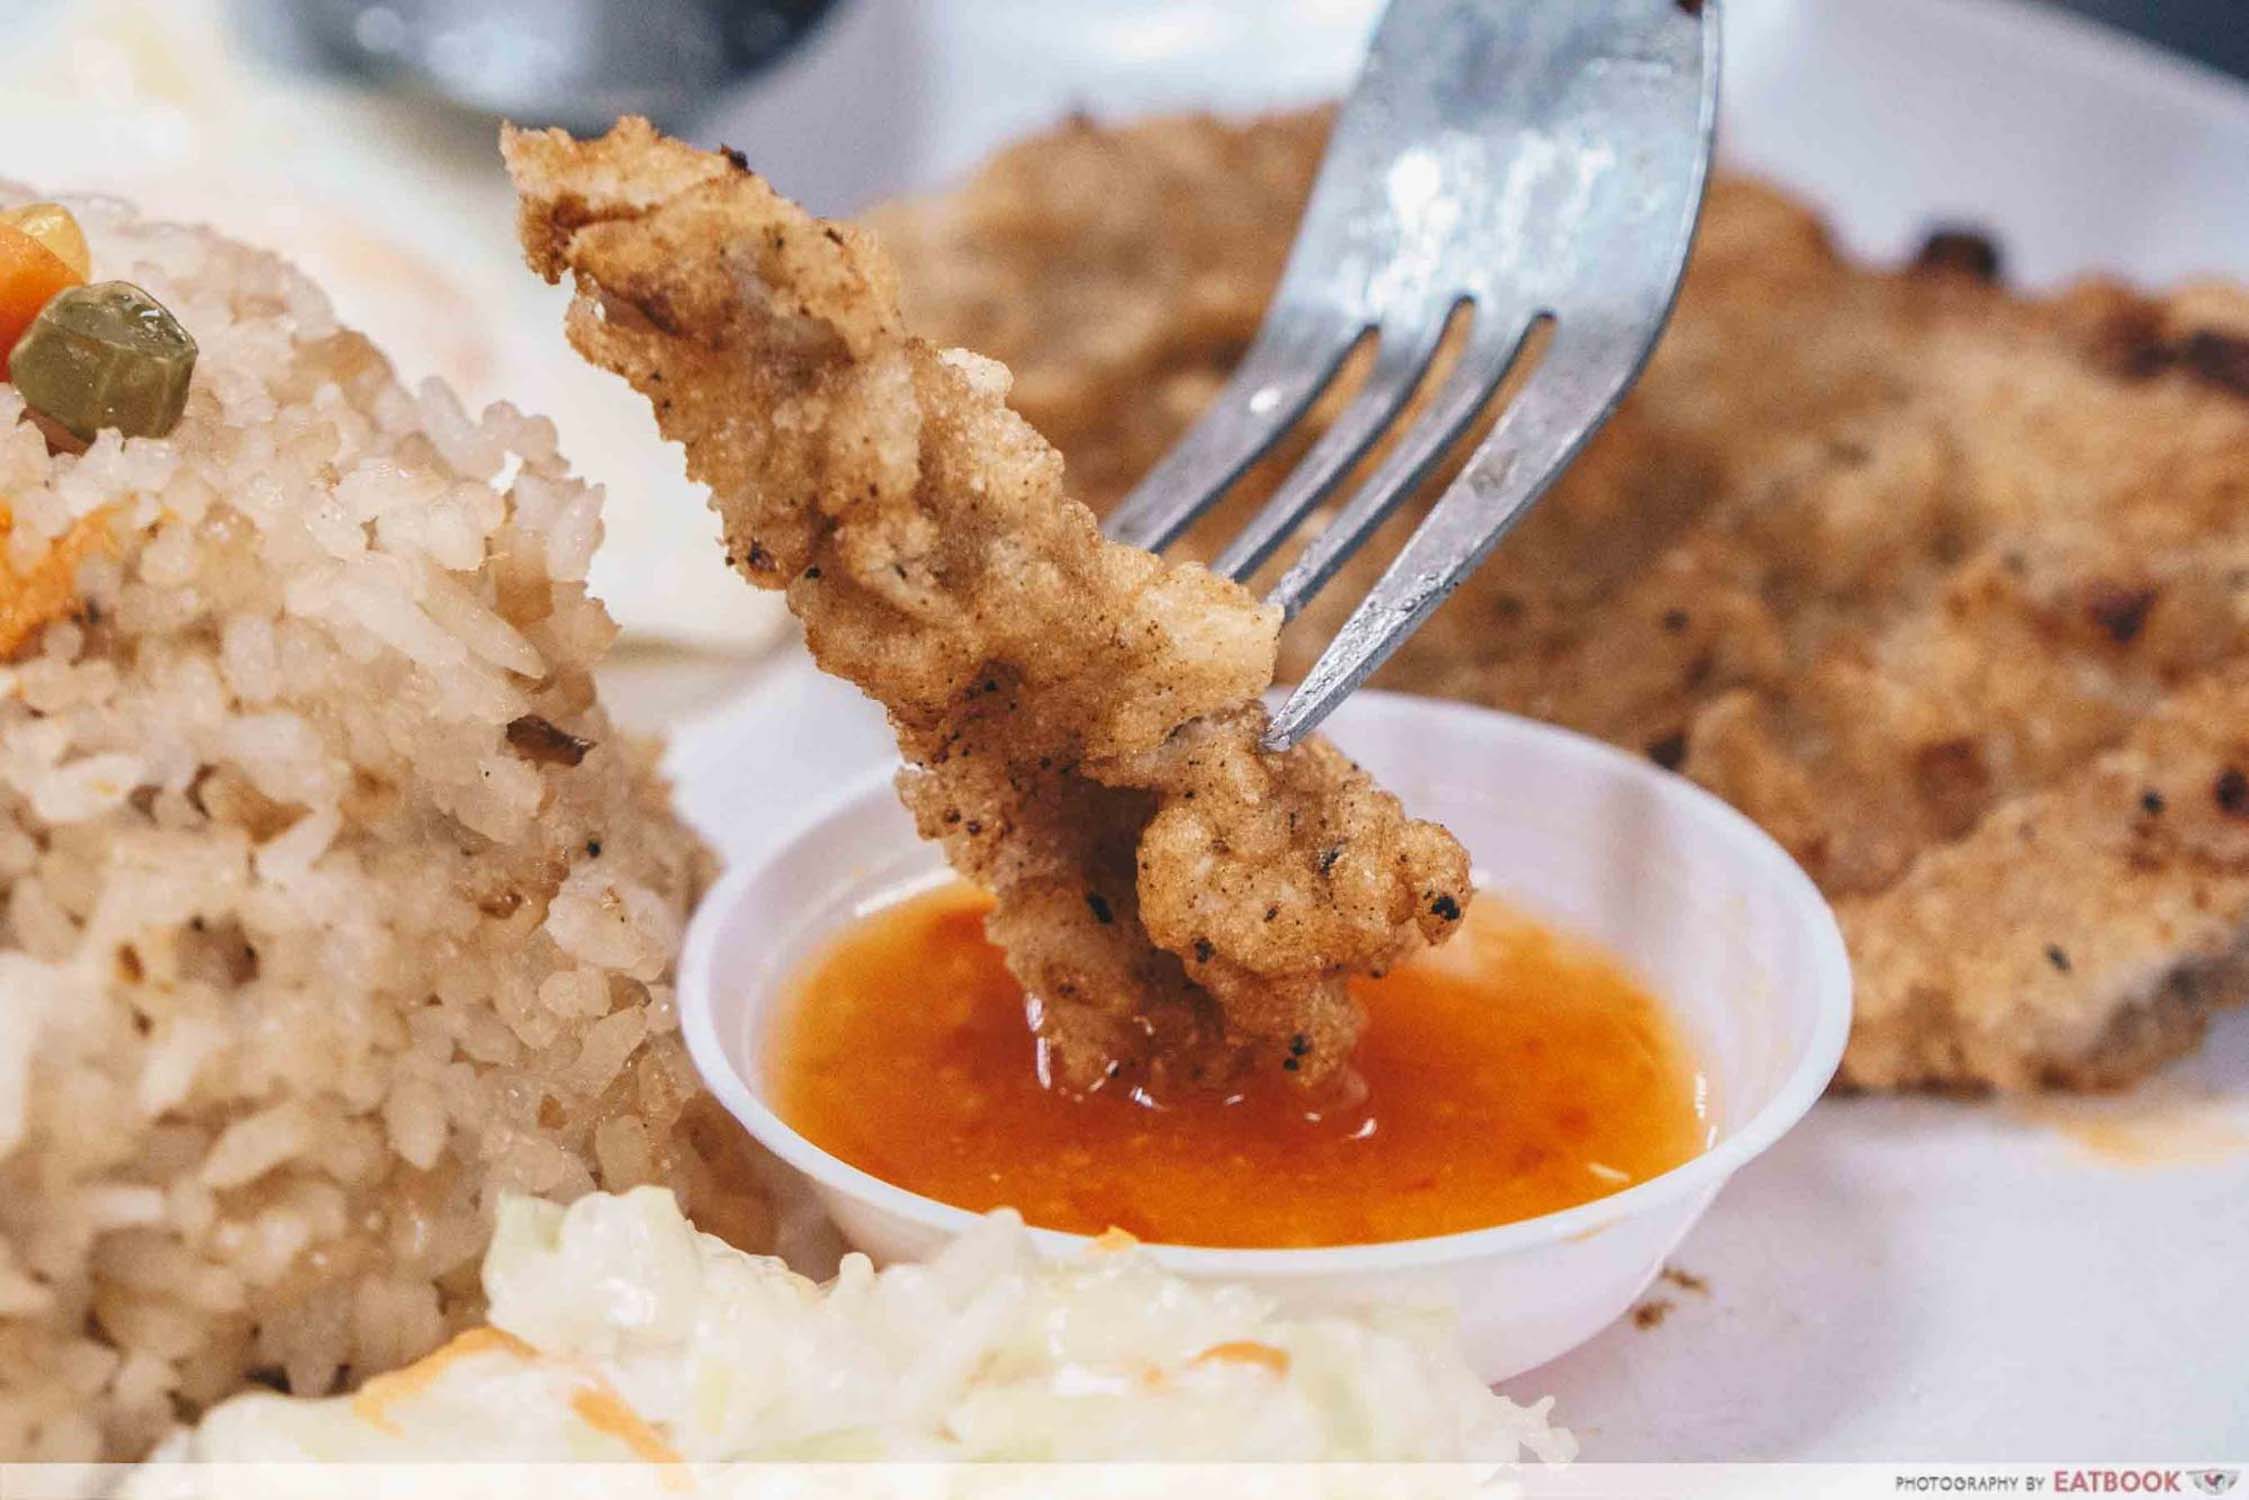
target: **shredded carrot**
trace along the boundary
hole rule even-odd
[[[571,1408],[590,1428],[619,1440],[640,1460],[651,1463],[676,1464],[684,1461],[651,1425],[603,1383],[582,1387],[571,1399]]]
[[[46,303],[61,291],[83,282],[84,278],[53,251],[22,229],[0,224],[0,360],[4,360]]]
[[[1192,1363],[1238,1363],[1263,1367],[1278,1376],[1285,1376],[1291,1368],[1291,1357],[1284,1349],[1258,1341],[1241,1340],[1225,1342],[1209,1347],[1194,1357]]]
[[[520,1339],[493,1327],[480,1327],[463,1332],[422,1359],[399,1370],[368,1380],[353,1398],[353,1413],[390,1436],[400,1436],[401,1430],[388,1413],[394,1403],[426,1393],[448,1369],[462,1359],[485,1352],[509,1354],[519,1358],[532,1358],[537,1351]]]
[[[6,562],[5,546],[14,522],[6,503],[0,503],[0,659],[4,659],[42,626],[70,612],[78,602],[77,574],[80,563],[93,551],[115,552],[115,539],[108,526],[109,506],[79,518],[27,572],[16,574]]]

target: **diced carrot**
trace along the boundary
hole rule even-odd
[[[0,224],[0,360],[4,360],[39,312],[55,294],[84,280],[71,266],[25,231]]]
[[[0,213],[0,224],[21,230],[64,261],[82,281],[90,275],[90,251],[83,232],[74,215],[65,206],[50,202],[34,202]]]
[[[30,635],[74,609],[80,600],[77,583],[79,565],[94,551],[115,551],[115,540],[109,528],[110,507],[101,508],[81,518],[21,575],[12,569],[6,558],[6,542],[14,524],[11,510],[0,500],[0,662],[5,662]]]

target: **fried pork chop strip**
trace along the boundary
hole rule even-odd
[[[724,520],[731,561],[755,584],[785,590],[818,662],[885,704],[908,765],[900,789],[923,831],[999,900],[989,928],[1040,1007],[1040,1029],[1062,1078],[1080,1087],[1120,1072],[1137,1080],[1215,1082],[1264,1064],[1316,1081],[1343,1064],[1359,1020],[1344,984],[1452,931],[1469,893],[1465,853],[1439,827],[1406,819],[1396,801],[1324,743],[1274,757],[1257,749],[1279,618],[1231,582],[1103,541],[1088,511],[1063,495],[1061,457],[1007,406],[1005,369],[971,355],[942,353],[904,330],[891,266],[860,232],[809,218],[729,157],[700,153],[630,119],[596,142],[511,130],[503,145],[522,200],[521,236],[534,269],[577,287],[567,326],[574,347],[645,394]]]
[[[1694,499],[1634,515],[1614,462],[1571,475],[1542,516],[1406,650],[1390,681],[1528,710],[1644,750],[1733,800],[1775,832],[1835,896],[1882,889],[1922,852],[1966,833],[1986,814],[2115,744],[2171,687],[2249,648],[2229,586],[2249,534],[2234,488],[2249,456],[2249,404],[2189,374],[2130,379],[2103,352],[2119,321],[2144,316],[2150,305],[2097,285],[2050,304],[2025,303],[1977,280],[1930,268],[1880,276],[1843,266],[1803,212],[1745,184],[1722,184],[1680,317],[1618,429],[1638,467],[1693,474]],[[1554,584],[1605,530],[1638,565]]]
[[[1893,1087],[1981,1080],[2006,1088],[2114,1086],[2195,1042],[2211,1003],[2238,993],[2249,964],[2249,675],[2235,668],[2187,689],[2141,722],[2122,745],[2043,791],[2013,800],[1963,839],[1928,854],[1888,890],[1838,906],[1855,961],[1857,1015],[1843,1076],[1860,1086]]]
[[[1526,710],[1646,751],[1750,810],[1847,903],[1893,888],[2029,799],[2069,784],[2175,695],[2249,652],[2242,480],[2249,457],[2249,301],[2238,288],[2193,288],[2154,302],[2096,283],[2043,303],[2007,296],[1971,253],[1938,254],[1896,273],[1851,267],[1804,208],[1753,182],[1715,182],[1680,306],[1648,372],[1609,427],[1510,541],[1400,653],[1382,684]],[[911,300],[945,338],[989,347],[1039,375],[1040,418],[1103,501],[1121,493],[1216,388],[1256,312],[1241,305],[1247,275],[1273,275],[1322,139],[1314,113],[1234,126],[1193,118],[1104,131],[1080,125],[1011,150],[960,191],[890,211]],[[1844,1065],[1858,1083],[2069,1084],[2121,1080],[2193,1040],[2191,1017],[2244,990],[2240,971],[2181,945],[2165,997],[2082,970],[2066,1003],[2048,984],[2018,1013],[2000,967],[1962,971],[1960,1000],[1910,1004],[1919,1036],[1910,1065],[1866,1022]],[[1058,334],[1076,300],[1113,308],[1130,335],[1089,348]],[[2099,859],[2056,834],[2041,841],[2028,869],[2059,886]],[[1283,675],[1308,660],[1335,622],[1318,604],[1283,642]],[[1169,394],[1126,430],[1098,420],[1126,389]],[[2042,947],[2033,924],[1976,934],[2010,952]],[[2035,1025],[2046,1006],[2088,1006],[2114,1028],[2073,1020]],[[1363,580],[1342,579],[1329,602],[1356,598]],[[1269,214],[1260,231],[1241,226],[1252,204]],[[1141,200],[1160,190],[1168,209],[1147,217]]]

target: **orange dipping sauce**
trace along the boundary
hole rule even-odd
[[[1303,1092],[1275,1077],[1234,1098],[1193,1098],[1155,1109],[1121,1094],[1072,1095],[1041,1086],[1022,992],[981,930],[988,897],[951,883],[874,912],[837,936],[800,971],[778,1015],[770,1098],[782,1119],[831,1154],[893,1184],[975,1211],[1012,1205],[1033,1225],[1088,1234],[1116,1226],[1145,1241],[1224,1247],[1313,1247],[1397,1240],[1489,1227],[1595,1200],[1687,1161],[1709,1141],[1699,1071],[1658,1003],[1600,952],[1481,899],[1453,941],[1355,989],[1369,1020],[1353,1062],[1366,1087],[1360,1102],[1314,1118]]]

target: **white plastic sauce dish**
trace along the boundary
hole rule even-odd
[[[1682,1165],[1609,1196],[1554,1213],[1479,1230],[1401,1241],[1304,1250],[1150,1246],[1158,1261],[1182,1275],[1244,1283],[1301,1306],[1363,1301],[1445,1302],[1456,1312],[1470,1365],[1492,1382],[1532,1368],[1583,1342],[1630,1307],[1731,1175],[1793,1127],[1829,1083],[1849,1031],[1850,973],[1842,939],[1823,897],[1791,859],[1748,819],[1685,780],[1595,740],[1503,713],[1377,692],[1359,692],[1334,715],[1325,732],[1417,814],[1446,824],[1470,851],[1481,890],[1531,917],[1596,943],[1656,995],[1683,1034],[1708,1084],[1711,1144]],[[680,967],[680,1019],[695,1064],[716,1097],[759,1142],[808,1180],[849,1243],[881,1262],[924,1257],[976,1220],[976,1213],[908,1191],[847,1164],[798,1134],[768,1104],[768,1052],[777,1007],[801,966],[853,919],[929,879],[943,860],[917,837],[884,769],[845,788],[829,809],[777,844],[741,859],[707,895],[690,926]],[[1040,1252],[1071,1256],[1087,1245],[1082,1235],[1034,1230]]]

